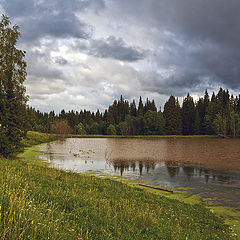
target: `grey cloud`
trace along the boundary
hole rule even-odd
[[[41,79],[36,79],[35,81],[30,84],[32,85],[27,85],[27,87],[31,92],[31,94],[39,95],[47,95],[58,94],[64,92],[65,88],[64,83],[62,80],[53,80],[53,81],[49,83],[46,79],[43,79],[39,78]]]
[[[138,49],[134,47],[130,46],[129,46],[124,42],[122,38],[117,38],[113,36],[109,36],[106,40],[101,39],[99,40],[93,40],[91,41],[91,45],[89,53],[95,56],[103,58],[110,58],[117,59],[123,61],[127,61],[131,62],[139,60],[144,58],[145,57],[145,53],[142,49]]]
[[[49,52],[40,52],[36,50],[29,50],[26,55],[27,65],[27,72],[28,74],[32,79],[33,82],[35,78],[50,79],[48,80],[55,79],[64,79],[64,75],[62,70],[58,69],[53,63],[54,63],[53,59],[50,56]]]
[[[32,41],[36,39],[40,39],[45,37],[66,38],[74,37],[75,38],[81,38],[85,39],[91,36],[91,29],[83,22],[78,20],[74,14],[67,13],[62,13],[54,16],[50,15],[45,16],[39,19],[30,18],[28,22],[22,23],[23,29],[22,35],[24,39],[28,41]]]
[[[63,0],[50,0],[52,1],[46,0],[23,0],[25,1],[19,0],[1,0],[1,4],[8,14],[12,17],[24,17],[23,14],[26,16],[32,16],[39,17],[39,15],[54,15],[58,13],[65,12],[67,12],[74,13],[83,11],[89,8],[91,8],[95,11],[96,10],[101,10],[105,8],[105,1],[103,0],[67,0],[69,1]]]
[[[17,17],[28,16],[31,14],[33,14],[33,11],[35,7],[34,5],[34,1],[30,0],[23,0],[25,1],[17,0],[10,1],[8,0],[1,0],[0,2],[2,6],[6,12],[10,17]]]
[[[106,39],[91,39],[88,44],[81,41],[75,42],[75,44],[72,48],[77,48],[81,51],[85,52],[90,55],[101,58],[107,58],[116,59],[122,61],[132,62],[140,60],[146,57],[147,51],[140,48],[128,45],[127,44],[122,38],[117,38],[113,36],[110,36]]]
[[[240,72],[239,68],[240,58],[239,50],[240,48],[240,1],[234,0],[224,1],[226,0],[213,0],[209,1],[203,0],[170,0],[172,1],[164,0],[159,1],[155,0],[135,0],[131,1],[123,0],[121,1],[114,1],[119,12],[126,21],[133,22],[139,27],[151,28],[154,27],[158,30],[157,38],[159,38],[159,45],[165,50],[162,55],[158,55],[156,60],[160,67],[166,68],[170,67],[182,68],[182,78],[176,75],[169,79],[169,85],[179,83],[184,87],[189,85],[189,91],[192,87],[191,82],[196,85],[200,83],[204,78],[208,78],[210,84],[215,84],[224,85],[230,88],[240,88],[239,76]],[[162,42],[162,37],[166,32],[170,35]],[[154,39],[155,43],[155,47],[157,47],[157,39]],[[192,75],[192,69],[197,70]]]
[[[69,63],[68,62],[68,61],[62,57],[56,57],[55,60],[56,63],[63,66]]]
[[[155,60],[159,62],[159,66],[163,65],[168,66],[174,66],[177,70],[171,81],[169,78],[169,85],[176,86],[180,85],[183,87],[189,87],[189,89],[200,84],[207,84],[202,79],[208,79],[207,83],[211,86],[217,83],[221,86],[227,87],[232,89],[239,88],[240,86],[239,78],[240,74],[240,70],[238,66],[240,66],[240,52],[236,52],[229,49],[213,43],[209,42],[196,47],[189,49],[187,45],[182,48],[178,48],[174,45],[172,52],[163,54],[165,56],[164,60]]]
[[[240,86],[239,78],[240,74],[240,0],[180,0],[120,0],[110,0],[106,1],[100,0],[0,0],[0,3],[13,22],[19,24],[22,35],[21,45],[27,52],[29,86],[33,84],[29,96],[36,96],[36,101],[30,100],[35,104],[39,104],[37,98],[38,92],[49,98],[43,104],[52,103],[54,108],[60,103],[64,105],[63,99],[72,98],[65,107],[72,108],[82,104],[88,109],[89,98],[94,105],[90,106],[94,111],[94,106],[104,106],[110,104],[112,100],[122,93],[127,97],[138,98],[141,93],[145,96],[168,96],[172,93],[176,96],[185,96],[187,92],[204,93],[205,88],[224,87],[239,90]],[[55,91],[51,82],[64,86]],[[85,99],[80,102],[75,96],[81,96]],[[120,63],[114,59],[124,61],[124,65]],[[40,89],[43,82],[46,86]]]
[[[92,33],[91,27],[77,17],[76,13],[84,11],[88,8],[100,10],[104,8],[105,4],[103,0],[85,0],[81,1],[75,0],[71,0],[67,1],[63,0],[50,0],[52,1],[45,0],[39,1],[35,0],[23,0],[25,1],[17,0],[1,0],[0,2],[6,13],[9,16],[17,19],[17,22],[21,29],[23,40],[24,41],[32,42],[39,39],[47,36],[59,38],[67,38],[72,37],[77,38],[81,38],[85,39],[90,37]]]
[[[239,88],[240,87],[240,83],[239,79],[240,75],[240,53],[239,51],[235,52],[230,51],[227,49],[219,47],[214,47],[210,48],[207,48],[202,50],[198,57],[199,62],[204,70],[207,71],[213,82],[217,82],[221,83],[227,87],[229,87],[233,89]]]
[[[214,41],[221,42],[232,43],[234,42],[238,45],[240,38],[240,26],[239,28],[240,17],[239,13],[240,9],[240,2],[236,0],[230,0],[227,2],[224,0],[213,0],[209,1],[205,0],[170,0],[172,1],[164,0],[134,0],[130,1],[126,0],[115,1],[115,3],[124,17],[138,19],[137,23],[149,26],[155,26],[162,30],[173,32],[189,38],[197,40],[202,39],[213,39]]]
[[[147,73],[142,73],[142,76],[140,80],[141,81],[142,91],[144,90],[148,92],[155,93],[168,96],[170,95],[181,96],[185,95],[187,89],[192,88],[196,85],[196,83],[192,81],[192,78],[188,79],[184,78],[181,78],[184,76],[179,76],[179,78],[178,78],[174,76],[167,76],[167,77],[157,73],[151,72]]]

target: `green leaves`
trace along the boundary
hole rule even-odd
[[[3,14],[0,23],[0,92],[0,122],[1,141],[5,141],[0,144],[0,153],[5,156],[12,154],[20,150],[21,146],[21,140],[24,135],[26,127],[25,115],[26,111],[26,104],[27,98],[25,94],[25,87],[23,84],[26,78],[26,63],[24,60],[25,53],[23,51],[16,48],[17,41],[20,36],[19,27],[15,25],[11,27],[9,18]]]

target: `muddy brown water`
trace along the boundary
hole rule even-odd
[[[120,176],[125,176],[133,180],[144,180],[153,185],[164,186],[176,190],[183,187],[188,189],[188,195],[198,194],[201,198],[203,202],[209,205],[209,201],[214,205],[228,206],[240,211],[240,139],[191,138],[143,138],[139,139],[133,138],[70,138],[63,141],[49,143],[40,147],[40,151],[44,152],[43,159],[50,162],[54,167],[77,172],[90,172],[88,171],[100,172]]]

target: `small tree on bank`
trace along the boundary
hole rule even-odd
[[[110,124],[107,129],[107,135],[116,135],[116,129],[114,125],[112,124]]]
[[[21,140],[25,133],[26,127],[26,123],[25,119],[26,113],[26,104],[27,98],[25,94],[25,88],[23,84],[26,78],[26,62],[24,61],[25,53],[22,51],[16,48],[17,41],[20,36],[19,28],[15,24],[12,28],[10,24],[9,18],[2,14],[2,18],[0,22],[0,154],[6,157],[20,150],[21,146]]]
[[[65,135],[69,134],[70,130],[70,128],[67,121],[62,119],[57,119],[54,121],[54,125],[53,123],[51,127],[51,132],[57,134],[58,134],[62,136],[66,136]]]

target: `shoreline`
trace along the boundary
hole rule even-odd
[[[213,138],[220,139],[222,138],[216,135],[93,135],[83,135],[73,134],[69,134],[65,136],[67,137],[65,138],[154,138],[152,139],[157,138]]]

